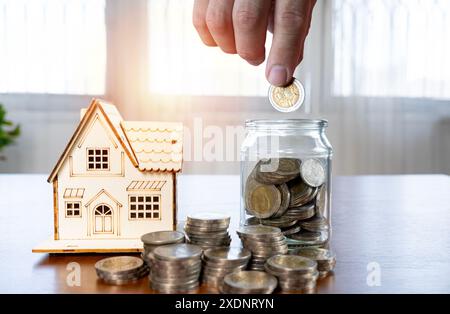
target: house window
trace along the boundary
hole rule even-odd
[[[90,148],[87,150],[88,166],[88,170],[109,170],[109,149],[107,148]]]
[[[160,195],[133,195],[129,197],[129,210],[130,214],[129,215],[130,219],[161,219],[160,210]]]
[[[76,218],[81,217],[81,202],[67,202],[65,203],[66,211],[66,217],[71,218]]]

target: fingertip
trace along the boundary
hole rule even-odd
[[[286,66],[280,65],[272,65],[268,70],[266,74],[266,77],[270,84],[276,86],[282,87],[287,85],[290,81],[292,78],[292,76]]]
[[[263,59],[253,60],[246,60],[248,63],[254,66],[257,66],[263,63],[265,59],[266,58],[261,58]]]
[[[211,39],[211,40],[201,37],[202,41],[206,46],[211,47],[217,47],[217,45],[214,40]]]
[[[245,60],[250,64],[255,66],[259,65],[264,62],[265,58],[265,50],[263,46],[263,49],[259,51],[253,50],[243,51],[245,50],[238,50],[238,53],[241,58]]]
[[[237,54],[236,48],[234,47],[221,47],[222,51],[227,54]]]

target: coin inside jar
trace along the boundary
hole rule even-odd
[[[313,232],[301,230],[303,231],[299,231],[301,232],[288,236],[292,239],[296,240],[312,242],[315,241],[320,241],[322,238],[322,233],[320,232]]]
[[[260,183],[250,178],[247,182],[245,194],[245,202],[247,211],[256,217],[261,218],[268,218],[272,216],[279,210],[281,203],[281,194],[279,189],[274,185],[268,185]]]
[[[325,181],[325,170],[322,164],[319,160],[315,159],[307,159],[301,163],[300,170],[300,174],[304,182],[308,185],[312,187],[318,187],[322,185]]]
[[[272,106],[277,110],[285,113],[294,111],[298,109],[303,104],[305,97],[305,91],[303,85],[297,79],[293,78],[293,81],[288,85],[284,87],[270,86],[269,91],[269,100]]]
[[[303,229],[309,231],[316,232],[328,229],[328,221],[325,217],[321,216],[315,216],[311,218],[303,221],[299,223],[302,228]]]
[[[269,159],[261,159],[255,167],[255,179],[259,182],[265,184],[281,184],[289,181],[295,178],[299,175],[300,171],[300,160],[293,158],[269,158]]]
[[[277,186],[281,194],[281,203],[280,207],[277,212],[273,215],[274,218],[278,218],[282,216],[286,211],[288,208],[290,204],[290,191],[287,185],[288,184],[283,183],[283,184]]]
[[[286,228],[294,226],[297,222],[297,220],[290,218],[286,216],[283,216],[279,218],[263,219],[261,219],[260,222],[264,225],[281,228]]]
[[[326,195],[327,191],[324,184],[319,189],[319,190],[316,197],[315,206],[316,215],[319,216],[323,216],[325,215],[326,205],[327,196]]]
[[[301,206],[313,200],[317,193],[318,189],[308,186],[303,180],[297,179],[288,183],[289,188],[290,192],[290,203],[289,207],[296,207]]]

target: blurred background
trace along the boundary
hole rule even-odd
[[[450,173],[450,42],[450,0],[317,0],[310,34],[306,44],[305,58],[295,75],[305,84],[306,102],[298,112],[287,114],[278,113],[270,106],[267,96],[268,84],[264,77],[265,64],[254,68],[237,57],[221,53],[218,48],[208,48],[202,45],[191,23],[192,0],[0,0],[0,100],[12,125],[20,125],[20,133],[13,144],[0,146],[0,173],[49,173],[79,122],[79,109],[88,106],[92,97],[102,97],[116,104],[125,119],[181,121],[190,129],[195,123],[225,131],[227,127],[242,126],[246,119],[267,118],[323,118],[329,120],[328,136],[335,152],[333,171],[337,175],[425,173]],[[238,161],[212,160],[186,161],[183,173],[239,174]],[[205,144],[212,135],[207,131],[198,134]],[[238,133],[235,146],[239,148],[241,137]],[[186,140],[187,145],[193,142],[191,138]]]

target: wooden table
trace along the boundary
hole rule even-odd
[[[334,275],[318,282],[317,293],[450,293],[450,177],[442,175],[416,175],[412,176],[378,176],[338,177],[334,179],[332,218],[333,231],[332,246],[337,255],[337,264]],[[128,293],[152,293],[145,278],[135,285],[123,286],[108,286],[97,280],[93,264],[106,255],[51,255],[31,253],[32,246],[52,235],[52,187],[46,183],[44,175],[0,175],[0,293],[109,293],[113,292]],[[233,228],[237,227],[239,212],[239,178],[235,176],[181,176],[179,182],[179,216],[182,220],[187,213],[197,210],[223,210],[233,214]],[[71,287],[65,282],[70,270],[65,269],[71,261],[81,265],[81,287]],[[203,286],[199,292],[215,292]]]

